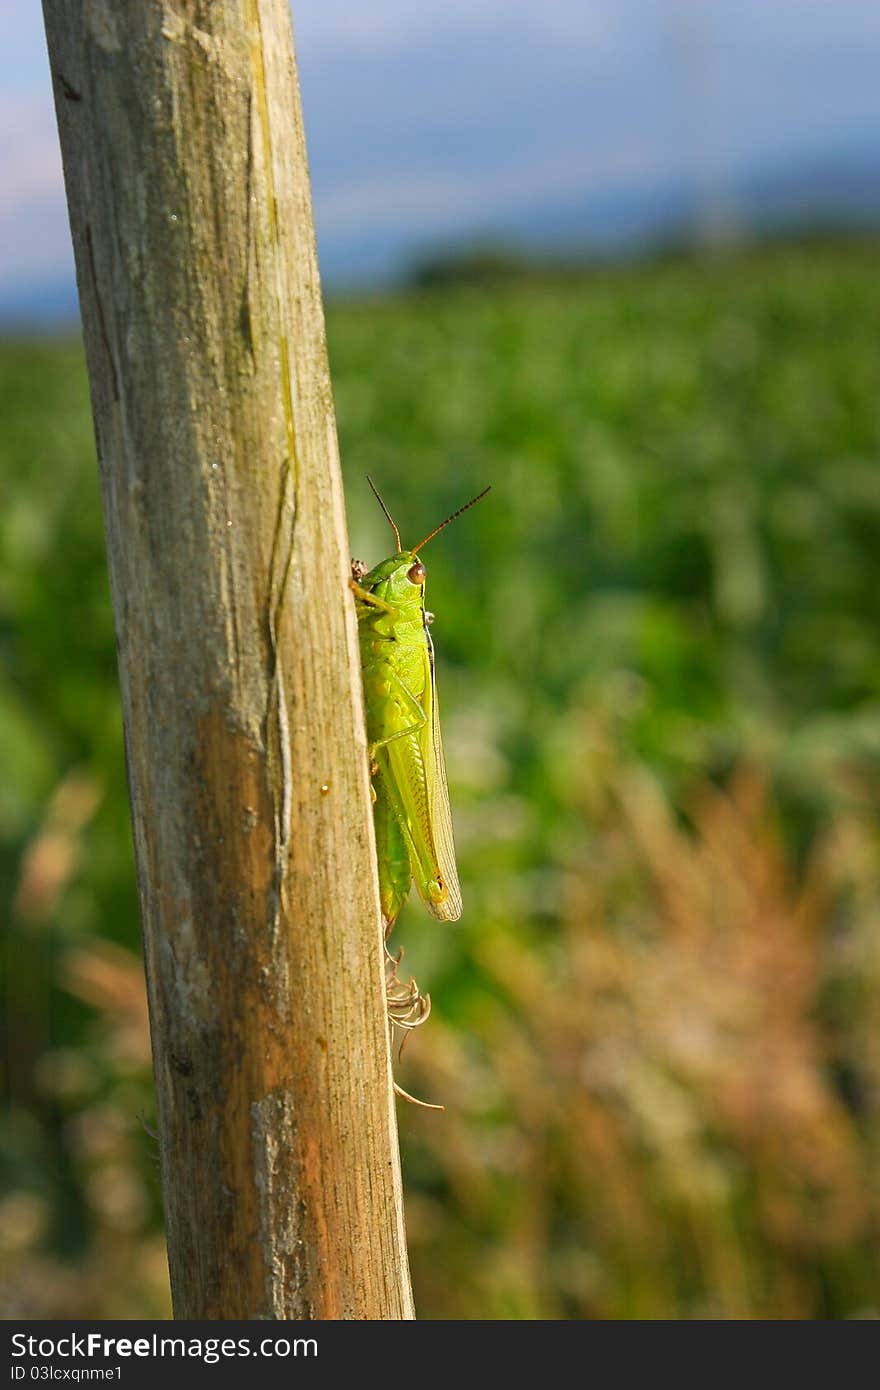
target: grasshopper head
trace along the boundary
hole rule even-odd
[[[427,572],[425,566],[413,551],[401,551],[379,564],[362,579],[363,586],[374,591],[381,587],[382,598],[396,606],[406,606],[423,593]]]

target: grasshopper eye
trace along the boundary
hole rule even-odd
[[[407,576],[411,583],[418,585],[424,584],[426,577],[426,569],[421,561],[416,561],[407,572]]]

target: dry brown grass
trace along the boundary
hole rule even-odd
[[[594,766],[575,801],[583,823],[565,868],[559,933],[539,946],[533,933],[497,930],[479,943],[479,963],[489,991],[468,1029],[443,1026],[441,1007],[411,1060],[416,1084],[432,1094],[456,1097],[442,1124],[421,1119],[412,1161],[425,1170],[425,1187],[411,1219],[415,1269],[430,1306],[445,1316],[804,1318],[875,1311],[880,1301],[875,1240],[877,1045],[869,1043],[880,997],[876,933],[880,861],[871,821],[849,812],[828,827],[803,864],[794,865],[783,844],[766,788],[755,770],[741,767],[724,791],[703,785],[678,817],[646,770],[610,760],[599,783]],[[855,987],[854,1007],[839,1007]]]

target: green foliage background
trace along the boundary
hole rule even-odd
[[[880,291],[873,243],[779,247],[734,260],[669,263],[330,304],[328,330],[354,553],[372,564],[388,552],[389,534],[362,478],[372,474],[410,542],[490,481],[494,492],[425,552],[466,912],[462,927],[442,930],[411,905],[394,936],[436,1011],[400,1066],[403,1085],[448,1105],[443,1117],[406,1108],[400,1112],[417,1301],[422,1317],[850,1317],[880,1313],[877,1168],[880,859],[874,814],[880,735],[876,618],[880,568]],[[36,1316],[147,1316],[168,1309],[114,648],[86,379],[78,345],[15,340],[0,347],[3,503],[0,522],[0,875],[7,912],[2,1234],[9,1258],[8,1313]]]

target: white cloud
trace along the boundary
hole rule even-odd
[[[0,97],[0,209],[6,203],[57,192],[62,186],[62,166],[51,92],[32,93],[27,99]]]
[[[54,279],[71,272],[72,260],[60,153],[51,95],[48,91],[41,97],[35,93],[27,99],[0,99],[0,285],[13,289],[22,282]]]
[[[431,169],[421,176],[388,173],[351,181],[324,194],[316,207],[321,232],[332,235],[358,228],[362,232],[394,231],[410,233],[430,231],[432,235],[479,223],[488,213],[497,218],[526,204],[630,183],[657,172],[657,151],[648,142],[590,154],[582,149],[558,150],[542,158],[515,165],[450,174]]]

